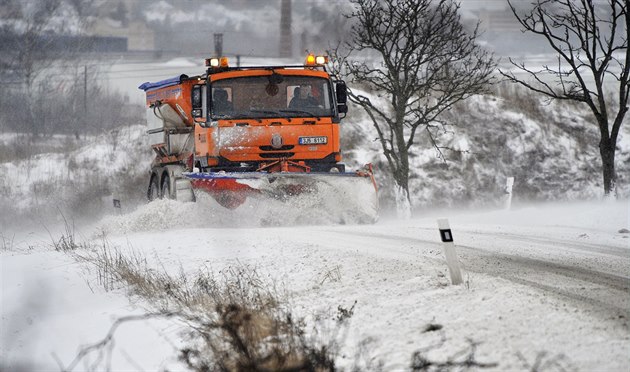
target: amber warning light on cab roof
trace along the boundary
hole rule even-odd
[[[309,54],[306,59],[305,64],[307,66],[321,66],[327,63],[328,61],[328,57],[326,56],[316,56],[312,54]]]
[[[205,66],[208,67],[216,68],[220,67],[223,68],[229,67],[228,58],[226,57],[221,57],[219,58],[211,58],[205,59]]]

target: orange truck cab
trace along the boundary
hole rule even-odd
[[[182,124],[174,126],[181,132],[191,131],[193,139],[187,147],[174,146],[176,151],[159,151],[161,144],[168,145],[168,141],[158,140],[152,144],[158,155],[156,164],[167,164],[185,161],[202,171],[257,171],[281,159],[311,171],[324,172],[335,170],[343,172],[339,143],[339,121],[347,111],[345,82],[333,81],[323,65],[313,62],[300,66],[229,67],[224,59],[218,63],[211,59],[206,61],[209,66],[205,75],[189,77],[184,75],[157,83],[145,83],[140,87],[146,91],[146,104],[150,108],[167,104],[181,117]],[[159,124],[153,130],[161,129]],[[188,134],[171,132],[170,134]]]

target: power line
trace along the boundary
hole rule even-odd
[[[111,61],[102,63],[100,62],[80,62],[80,60],[75,63],[65,63],[59,64],[54,61],[50,63],[50,68],[71,68],[82,69],[83,66],[109,68],[107,67],[126,65],[140,65],[166,63],[179,58],[175,58],[171,58],[165,62],[151,61],[127,61],[123,62]],[[238,55],[242,58],[278,58],[275,56],[263,55],[259,55],[248,53],[240,53],[228,52],[223,55],[232,58]],[[207,53],[200,53],[196,55],[191,55],[184,57],[179,57],[185,59],[198,60],[200,61],[199,67],[203,69],[203,60],[210,57],[211,51]],[[191,66],[164,66],[162,67],[155,67],[156,69],[163,68],[182,68],[193,67]],[[147,53],[153,53],[158,51],[152,51]],[[147,69],[139,69],[143,71]]]

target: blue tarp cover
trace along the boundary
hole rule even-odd
[[[163,80],[156,82],[146,82],[139,86],[138,88],[144,90],[145,92],[149,90],[154,89],[170,86],[179,84],[181,80],[183,75],[182,75],[168,79]]]

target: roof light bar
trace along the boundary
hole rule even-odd
[[[205,59],[205,66],[211,68],[209,69],[217,70],[221,70],[229,68],[228,58],[226,57],[218,57],[220,58],[212,57],[214,58],[209,58]]]
[[[327,63],[328,62],[328,58],[325,56],[317,56],[315,62],[315,63],[319,65],[323,65]]]
[[[312,54],[309,54],[306,59],[305,64],[307,66],[320,66],[325,65],[328,61],[328,57],[326,56],[316,56]]]

